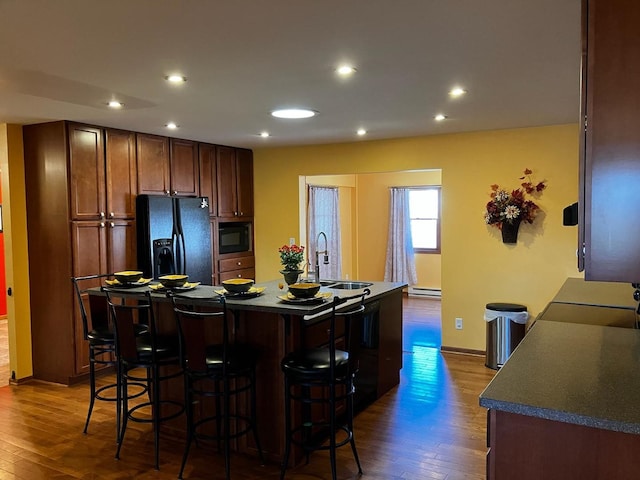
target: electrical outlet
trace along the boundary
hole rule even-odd
[[[295,239],[294,237],[290,237],[289,240],[289,245],[294,245],[295,243]]]
[[[455,328],[460,330],[463,329],[463,319],[458,317],[456,318],[455,319]]]

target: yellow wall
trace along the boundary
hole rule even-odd
[[[7,287],[12,289],[12,297],[7,297],[9,337],[10,368],[15,374],[16,380],[32,376],[31,331],[29,293],[25,182],[21,126],[0,124],[0,167],[5,174],[2,175],[3,205],[3,225],[5,236],[5,251]]]
[[[576,228],[562,226],[562,209],[578,199],[578,126],[567,125],[469,133],[341,144],[262,149],[254,150],[256,273],[258,282],[277,278],[279,267],[278,247],[299,233],[299,176],[385,172],[432,169],[442,169],[442,342],[443,346],[475,350],[485,350],[485,325],[483,317],[485,303],[505,301],[526,304],[533,317],[540,312],[568,276],[579,276],[576,266]],[[497,230],[484,224],[483,215],[491,184],[497,183],[514,189],[524,167],[533,169],[538,180],[547,179],[548,187],[538,202],[543,212],[533,225],[523,225],[517,246],[503,245]],[[367,223],[376,216],[365,208],[359,208],[359,216],[364,209],[370,217],[357,219],[360,224]],[[454,317],[464,318],[464,330],[454,330]],[[359,243],[387,238],[382,232],[371,238],[360,238]],[[358,258],[359,273],[363,273],[365,258]]]

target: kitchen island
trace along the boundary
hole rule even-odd
[[[640,354],[640,331],[607,326],[546,321],[536,322],[509,359],[480,396],[480,405],[488,408],[488,434],[487,476],[488,480],[579,479],[636,479],[640,474]]]
[[[287,292],[279,288],[279,281],[255,284],[266,289],[261,295],[251,298],[228,297],[226,304],[234,321],[233,336],[235,340],[250,345],[259,352],[260,358],[257,370],[258,429],[263,449],[272,461],[279,462],[284,451],[284,385],[280,365],[281,358],[294,349],[326,345],[328,322],[331,311],[331,298],[319,304],[302,305],[285,303],[278,298]],[[361,409],[399,383],[399,372],[402,366],[402,289],[407,285],[399,282],[369,282],[370,295],[365,299],[365,319],[368,327],[352,332],[358,340],[354,354],[360,365],[356,387],[357,395],[356,399]],[[209,306],[218,301],[219,296],[215,291],[223,288],[200,285],[194,289],[180,293],[182,303],[197,306]],[[163,293],[153,293],[159,328],[165,332],[175,331],[175,319],[168,299]],[[344,297],[359,293],[362,289],[348,290],[322,287],[321,292]],[[251,438],[241,437],[235,448],[239,450],[250,450],[254,448]],[[182,397],[182,386],[177,382],[167,391],[170,398]],[[123,291],[134,293],[146,290],[148,286]],[[182,428],[183,418],[171,425],[178,429]],[[91,291],[96,295],[104,295],[98,288]],[[235,406],[242,411],[246,406],[241,402]],[[295,455],[294,461],[300,460],[300,455]]]

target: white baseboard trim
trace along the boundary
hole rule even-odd
[[[424,297],[441,298],[441,289],[429,288],[423,287],[413,286],[408,288],[408,295],[416,297]]]

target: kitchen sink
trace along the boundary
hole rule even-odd
[[[328,285],[328,288],[333,289],[347,289],[351,290],[358,289],[362,289],[368,287],[372,285],[372,283],[365,282],[347,281],[342,282],[338,282]]]

